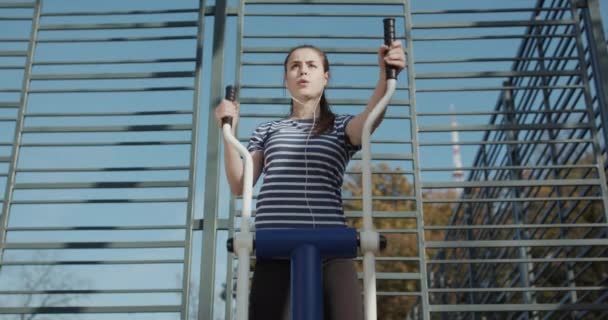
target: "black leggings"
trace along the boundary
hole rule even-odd
[[[258,260],[255,267],[250,296],[249,320],[290,320],[290,260]],[[353,261],[349,259],[333,259],[323,261],[324,320],[363,320],[362,294]]]

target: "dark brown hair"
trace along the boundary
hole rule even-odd
[[[313,129],[314,134],[320,134],[324,132],[333,127],[335,118],[335,114],[332,112],[328,102],[325,95],[325,91],[323,91],[322,95],[319,102],[320,108],[319,122],[316,122],[314,130]],[[324,51],[312,45],[302,45],[292,48],[287,55],[284,62],[284,69],[285,75],[287,72],[287,64],[289,59],[293,52],[297,50],[306,48],[311,49],[317,52],[322,59],[323,69],[324,72],[329,72],[330,67],[329,62],[327,56]],[[294,115],[293,114],[293,100],[291,101],[290,116]]]

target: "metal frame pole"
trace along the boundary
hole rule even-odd
[[[206,166],[205,177],[205,193],[203,223],[202,263],[200,271],[200,290],[198,320],[213,319],[213,304],[215,284],[216,250],[218,223],[218,213],[220,165],[220,142],[221,136],[213,112],[213,106],[208,109],[208,129]],[[214,106],[222,100],[223,96],[225,37],[225,31],[227,16],[227,0],[217,0],[215,8],[214,33],[212,52],[212,62],[211,85],[209,105]]]
[[[10,210],[16,178],[16,174],[18,162],[26,110],[28,102],[28,95],[30,84],[34,55],[36,48],[38,31],[42,6],[42,0],[36,0],[34,10],[32,21],[32,25],[28,47],[20,98],[20,104],[14,132],[14,140],[11,153],[5,192],[4,197],[2,212],[0,216],[0,271],[1,271],[5,247]]]

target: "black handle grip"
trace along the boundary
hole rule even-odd
[[[390,47],[391,43],[395,40],[395,18],[387,18],[383,19],[384,29],[384,44]],[[386,76],[387,80],[390,79],[397,79],[397,72],[396,68],[387,66],[386,71]]]
[[[234,86],[230,85],[227,85],[225,89],[225,99],[231,101],[235,101],[236,99],[236,90]],[[222,118],[222,127],[224,124],[228,124],[232,125],[232,117],[227,116]]]

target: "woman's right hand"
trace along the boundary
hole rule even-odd
[[[239,117],[240,103],[231,101],[223,99],[220,103],[215,109],[215,113],[216,119],[220,128],[222,127],[222,118],[227,117],[232,117],[232,125],[233,131],[238,122]]]

